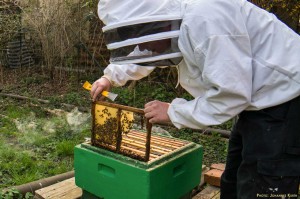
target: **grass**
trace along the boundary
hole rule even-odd
[[[68,123],[68,119],[73,116],[72,113],[65,113],[61,115],[50,114],[43,106],[34,106],[29,103],[23,103],[19,101],[14,101],[0,98],[1,103],[0,130],[0,190],[9,187],[22,184],[69,171],[73,169],[73,150],[74,146],[84,141],[84,137],[90,137],[89,113],[81,116],[88,118],[82,123]],[[18,104],[18,106],[12,105],[13,104]]]

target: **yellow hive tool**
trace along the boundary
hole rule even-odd
[[[113,101],[114,101],[117,96],[118,96],[117,94],[106,91],[103,91],[101,94],[106,97]],[[92,86],[87,80],[83,85],[83,89],[84,88],[89,91],[91,90]]]

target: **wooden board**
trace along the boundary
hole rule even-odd
[[[77,187],[75,184],[75,177],[68,179],[63,181],[44,188],[35,191],[35,198],[38,199],[77,199],[81,198],[82,194],[82,192],[81,188]]]
[[[220,189],[219,188],[214,186],[208,185],[207,187],[195,196],[194,195],[193,199],[218,199],[221,197],[218,194],[220,193]]]

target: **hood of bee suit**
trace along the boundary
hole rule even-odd
[[[182,18],[182,0],[100,0],[98,4],[98,16],[105,25],[103,29],[107,47],[111,52],[111,57],[110,62],[117,64],[131,64],[129,63],[149,65],[144,63],[149,63],[153,61],[160,61],[160,65],[162,60],[178,58],[182,57],[177,45],[180,26]],[[155,47],[152,46],[157,45],[158,41],[164,41],[161,43],[166,43],[170,44],[169,48],[162,50],[158,53],[154,51]],[[166,27],[170,27],[167,31]]]

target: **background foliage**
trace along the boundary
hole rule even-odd
[[[296,32],[300,34],[300,1],[298,0],[248,0],[251,2],[268,11],[275,14],[277,17],[285,23]]]

